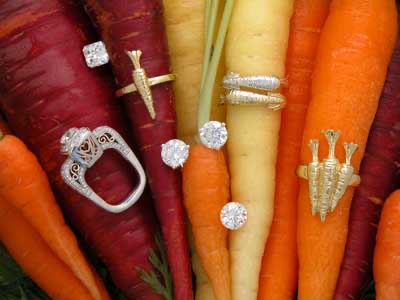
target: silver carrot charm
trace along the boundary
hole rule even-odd
[[[318,202],[319,196],[319,191],[318,187],[319,187],[318,183],[320,170],[320,164],[318,156],[319,141],[315,139],[311,139],[308,145],[312,153],[312,162],[308,164],[308,168],[307,169],[308,173],[309,185],[309,193],[311,205],[312,215],[314,216],[319,210]]]
[[[149,79],[144,69],[140,65],[140,58],[142,53],[139,49],[134,51],[128,51],[127,54],[131,60],[135,68],[132,73],[134,83],[136,86],[138,92],[141,96],[152,119],[154,119],[156,114],[155,112],[154,105],[153,97],[151,92]]]
[[[336,187],[332,199],[331,207],[331,211],[335,210],[339,200],[344,194],[347,188],[350,184],[352,178],[354,174],[354,168],[351,164],[351,159],[354,153],[357,149],[359,145],[352,143],[344,143],[344,146],[346,155],[346,159],[345,163],[341,164],[339,172]]]
[[[326,215],[330,208],[331,200],[333,191],[334,191],[337,179],[337,169],[339,162],[335,155],[335,149],[337,141],[341,133],[339,131],[329,130],[322,131],[328,143],[329,150],[327,158],[323,160],[321,172],[320,189],[319,201],[320,213],[320,218],[323,223],[326,219]]]
[[[245,91],[237,90],[230,90],[227,94],[221,97],[222,103],[225,103],[233,105],[249,105],[262,104],[275,111],[281,109],[285,106],[286,100],[284,96],[278,93],[269,93],[266,95]]]
[[[281,79],[277,77],[273,76],[255,76],[241,77],[240,74],[234,73],[230,73],[224,77],[223,82],[223,87],[227,89],[240,89],[240,87],[245,87],[263,90],[269,91],[273,91],[278,89],[282,86],[287,86],[287,79]]]

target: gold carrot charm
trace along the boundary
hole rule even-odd
[[[308,145],[312,153],[312,162],[308,166],[309,190],[310,199],[311,203],[312,215],[315,215],[319,210],[319,202],[318,204],[319,196],[319,184],[318,184],[320,169],[320,164],[318,156],[319,141],[315,139],[311,139]]]
[[[135,51],[128,51],[127,54],[131,60],[135,68],[132,73],[134,82],[136,86],[138,92],[141,96],[152,119],[154,119],[156,114],[154,107],[154,103],[152,93],[150,87],[150,83],[145,71],[140,65],[140,58],[142,53],[139,49]]]
[[[175,80],[175,76],[172,74],[167,74],[149,78],[148,77],[145,70],[140,66],[140,60],[142,53],[139,49],[134,51],[127,51],[127,55],[131,60],[134,66],[134,69],[132,73],[133,81],[134,82],[116,91],[116,96],[120,97],[127,94],[132,93],[137,91],[141,96],[152,119],[155,119],[156,115],[152,93],[150,87],[159,84]]]
[[[360,176],[355,174],[355,170],[351,163],[351,159],[354,153],[357,149],[359,145],[352,143],[344,143],[346,158],[344,163],[340,163],[335,154],[336,144],[341,133],[337,130],[328,129],[322,131],[328,143],[328,157],[321,162],[319,160],[318,153],[319,141],[315,139],[310,140],[308,145],[312,153],[312,160],[309,164],[298,166],[296,172],[298,177],[309,180],[309,193],[312,216],[319,212],[321,221],[324,222],[328,212],[333,212],[347,189],[348,186],[357,186],[360,182]]]
[[[328,130],[321,131],[327,140],[329,149],[328,156],[327,158],[323,160],[321,171],[321,176],[320,185],[321,183],[319,199],[320,215],[321,221],[325,221],[326,215],[330,208],[331,200],[334,189],[336,184],[337,176],[337,169],[339,162],[335,155],[335,149],[337,141],[340,135],[340,131]]]
[[[331,209],[332,212],[335,209],[340,199],[344,194],[351,181],[351,179],[354,173],[354,168],[351,164],[351,159],[354,153],[357,149],[359,145],[352,143],[344,143],[344,146],[346,155],[346,159],[345,163],[341,164],[340,170],[339,170],[337,182],[335,190],[332,198]]]

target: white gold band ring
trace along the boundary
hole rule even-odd
[[[64,134],[60,141],[62,147],[61,152],[69,156],[63,164],[61,168],[61,174],[64,181],[73,189],[93,202],[100,207],[107,211],[114,213],[119,213],[126,210],[138,201],[144,190],[146,182],[145,174],[142,166],[133,152],[118,132],[111,128],[106,126],[102,126],[91,131],[87,128],[71,128]],[[139,184],[120,204],[112,205],[103,200],[87,183],[85,179],[86,170],[94,165],[100,158],[106,149],[113,149],[120,153],[122,157],[132,164],[139,176]]]

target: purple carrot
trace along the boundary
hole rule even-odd
[[[188,244],[186,236],[179,170],[173,170],[164,164],[161,159],[161,145],[176,137],[176,121],[172,83],[168,82],[151,86],[150,88],[154,101],[154,111],[148,111],[140,93],[134,92],[123,96],[120,100],[124,105],[131,122],[131,129],[140,149],[164,239],[170,268],[173,279],[175,300],[188,300],[193,298],[192,284]],[[169,61],[161,0],[136,0],[132,1],[120,0],[84,0],[85,7],[106,46],[111,58],[111,63],[116,80],[120,88],[127,86],[133,82],[132,71],[137,68],[138,62],[150,78],[170,73]],[[140,58],[136,57],[136,67],[127,55],[127,51],[141,50],[142,54]]]
[[[64,212],[78,232],[82,235],[93,251],[107,266],[115,283],[130,300],[152,300],[161,299],[141,277],[136,267],[151,271],[153,267],[149,261],[150,249],[156,247],[155,238],[157,229],[156,220],[149,202],[144,196],[134,206],[122,213],[116,214],[110,213],[100,208],[67,186],[60,177],[60,168],[66,157],[60,154],[60,138],[70,127],[87,127],[91,129],[105,125],[112,127],[126,137],[126,130],[121,121],[121,114],[113,94],[114,87],[110,85],[111,79],[99,70],[90,69],[86,66],[82,53],[83,46],[96,40],[87,30],[90,25],[86,20],[81,8],[72,1],[52,0],[13,0],[0,2],[0,91],[1,95],[0,104],[13,131],[24,140],[33,152],[38,156],[50,179]],[[86,174],[87,181],[107,202],[115,204],[127,196],[137,183],[128,163],[113,151],[106,153]]]

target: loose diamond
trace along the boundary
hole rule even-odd
[[[236,202],[228,202],[222,209],[220,215],[221,223],[228,229],[232,230],[236,230],[240,228],[246,223],[247,219],[247,211],[245,207],[241,204]]]
[[[91,68],[97,67],[108,63],[109,59],[109,56],[105,47],[105,44],[101,41],[100,41],[84,46],[83,51],[87,66]]]
[[[161,156],[164,163],[174,169],[178,167],[182,167],[183,165],[186,161],[189,155],[189,146],[182,141],[178,139],[173,139],[162,145]]]
[[[217,150],[221,148],[226,143],[228,136],[227,130],[224,123],[223,123],[216,121],[210,121],[206,123],[200,128],[199,133],[201,141],[206,147]]]

